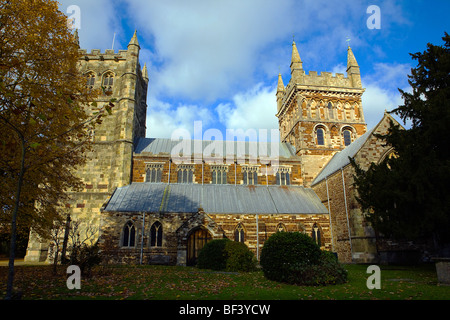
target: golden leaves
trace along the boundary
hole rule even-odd
[[[90,133],[96,121],[103,113],[96,116],[91,114],[85,106],[97,98],[97,93],[89,91],[85,85],[85,79],[77,70],[79,54],[73,36],[67,26],[66,16],[58,10],[58,2],[51,0],[10,0],[6,6],[4,1],[0,1],[0,169],[2,175],[0,201],[4,205],[0,210],[9,211],[12,206],[21,165],[21,152],[17,152],[23,140],[25,147],[23,191],[20,199],[22,204],[19,217],[26,215],[35,217],[35,222],[45,222],[55,214],[57,205],[66,199],[65,190],[76,189],[80,184],[80,180],[73,175],[73,167],[85,164],[86,158],[84,152],[90,148],[91,142]],[[105,109],[109,114],[114,103],[110,102]],[[35,206],[26,206],[25,203],[35,203]],[[44,180],[46,188],[39,187]]]

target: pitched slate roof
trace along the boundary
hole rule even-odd
[[[363,135],[353,142],[343,150],[335,154],[314,180],[311,185],[314,185],[325,179],[325,178],[339,170],[350,163],[349,157],[353,158],[372,134],[375,128],[369,131],[368,131]]]
[[[103,211],[116,212],[191,213],[198,212],[201,207],[206,213],[217,214],[250,214],[254,213],[265,214],[328,214],[327,210],[313,190],[299,186],[267,186],[225,185],[177,184],[157,183],[133,183],[125,187],[117,188]]]
[[[350,164],[349,157],[352,158],[359,152],[364,145],[374,133],[378,131],[378,129],[382,123],[386,123],[387,120],[392,121],[395,125],[399,125],[403,129],[404,129],[386,110],[383,117],[376,126],[367,132],[356,140],[343,150],[335,154],[331,159],[321,171],[312,183],[312,187],[313,186],[324,180],[327,177],[336,172],[342,168]]]
[[[155,155],[170,155],[173,148],[179,144],[182,140],[173,140],[165,138],[140,138],[137,144],[134,152],[137,154],[148,153]],[[254,151],[255,149],[259,157],[261,150],[267,150],[266,154],[271,157],[272,153],[272,142],[250,142],[248,141],[242,142],[232,141],[230,147],[227,141],[218,141],[217,145],[222,147],[222,155],[225,157],[230,154],[235,155],[241,152],[238,148],[243,148],[244,155],[247,156]],[[287,159],[292,158],[296,158],[294,147],[288,143],[277,143],[273,145],[279,148],[278,152],[279,157]],[[216,141],[196,140],[190,140],[190,149],[192,154],[197,151],[195,143],[201,143],[201,151],[205,150],[209,146],[213,147],[212,143]],[[262,147],[262,143],[266,144]],[[212,151],[217,151],[213,149]]]

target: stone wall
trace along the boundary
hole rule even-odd
[[[352,166],[348,164],[318,183],[312,186],[313,189],[325,205],[329,208],[331,219],[331,225],[333,236],[333,250],[338,251],[339,259],[344,262],[374,263],[379,261],[379,254],[377,246],[377,241],[374,230],[365,219],[360,205],[357,201],[357,191],[353,185],[355,172]],[[385,134],[390,126],[389,120],[396,121],[390,116],[386,114],[354,157],[356,163],[360,165],[362,169],[367,170],[371,163],[377,163],[392,151],[382,140],[374,136],[374,134]]]
[[[143,242],[142,243],[143,213],[131,213],[103,212],[102,216],[100,244],[105,263],[113,263],[136,264],[140,262],[142,245],[142,263],[148,264],[186,265],[187,242],[189,235],[198,228],[205,228],[210,234],[212,239],[228,238],[234,241],[234,233],[238,224],[243,227],[245,234],[245,244],[257,255],[257,242],[261,250],[266,240],[282,226],[285,231],[292,232],[296,231],[305,233],[311,236],[313,226],[316,225],[320,229],[321,248],[325,250],[331,250],[331,235],[329,227],[329,215],[308,215],[304,214],[292,215],[258,215],[259,238],[257,235],[256,214],[243,214],[239,215],[231,214],[206,214],[202,212],[196,213],[166,213],[162,214],[154,213],[146,213]],[[124,227],[128,221],[132,222],[136,229],[136,239],[135,246],[131,248],[121,246]],[[161,247],[150,247],[150,228],[156,221],[162,224],[163,238]]]
[[[245,243],[256,255],[258,241],[259,243],[260,253],[265,241],[282,226],[286,232],[302,232],[311,236],[314,223],[318,226],[320,231],[321,245],[321,249],[331,251],[331,235],[329,225],[329,215],[309,215],[305,214],[287,215],[278,214],[264,215],[247,214],[235,215],[229,215],[210,215],[213,220],[220,226],[227,238],[234,240],[234,235],[237,225],[241,224],[245,231]]]
[[[202,212],[198,213],[145,213],[145,226],[144,223],[144,213],[103,212],[102,216],[100,246],[103,258],[105,263],[112,263],[135,264],[140,263],[142,247],[142,264],[151,264],[186,265],[187,240],[191,232],[199,228],[207,229],[213,239],[218,239],[223,238],[223,232],[215,222]],[[134,247],[122,247],[123,228],[129,220],[135,227],[136,232],[135,243]],[[163,232],[162,247],[152,247],[150,243],[150,232],[152,225],[156,222],[161,223]]]
[[[143,153],[141,154],[134,154],[133,161],[133,182],[145,182],[147,164],[162,164],[162,169],[161,182],[169,182],[169,170],[170,172],[170,183],[177,183],[178,164],[169,161],[169,156],[157,156]],[[216,164],[205,162],[205,164],[194,164],[193,183],[200,184],[212,184],[212,172]],[[266,165],[258,162],[254,165],[249,166],[257,166],[257,185],[276,185],[277,181],[274,167],[268,166],[266,175]],[[284,160],[280,159],[279,165],[289,169],[290,185],[303,185],[301,170],[301,164],[298,160]],[[250,165],[245,164],[232,164],[225,165],[227,174],[227,184],[244,184],[243,177],[243,171]]]

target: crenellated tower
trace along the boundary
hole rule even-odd
[[[135,32],[126,50],[115,51],[111,49],[104,52],[94,49],[89,53],[83,49],[79,49],[79,70],[86,78],[86,86],[93,90],[100,90],[100,94],[95,102],[100,106],[107,104],[114,98],[115,102],[111,114],[104,117],[102,124],[97,125],[92,135],[93,143],[93,149],[86,154],[88,161],[84,166],[77,169],[76,174],[84,182],[84,191],[71,193],[72,202],[66,204],[65,212],[70,215],[72,220],[78,220],[81,224],[82,232],[89,227],[99,229],[101,220],[101,214],[100,210],[116,188],[130,184],[132,179],[132,159],[135,146],[139,138],[144,138],[146,133],[147,93],[149,79],[147,67],[142,68],[139,62],[139,56],[140,48],[136,32]],[[26,261],[42,261],[47,259],[48,253],[48,244],[40,242],[32,233],[30,237]]]
[[[282,142],[288,142],[294,146],[297,155],[301,157],[302,167],[302,176],[304,185],[308,186],[323,167],[335,153],[342,150],[367,131],[367,126],[365,122],[361,98],[365,90],[362,86],[359,66],[350,47],[348,47],[347,68],[347,76],[339,73],[335,75],[329,72],[323,72],[319,74],[315,71],[310,71],[307,75],[303,68],[303,64],[295,42],[293,42],[291,64],[291,79],[285,87],[280,73],[278,77],[278,83],[276,96],[277,100],[277,116],[279,120],[280,137]]]

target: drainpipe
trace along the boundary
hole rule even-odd
[[[329,213],[330,227],[331,237],[332,251],[335,252],[333,237],[333,231],[332,226],[331,213],[330,202],[329,193],[327,177],[325,177],[326,185],[327,195],[328,207]]]
[[[206,161],[202,160],[202,186],[204,183],[204,166],[205,162]]]
[[[257,240],[256,257],[259,262],[259,215],[260,214],[256,213],[256,230]]]
[[[168,180],[168,184],[170,184],[170,180],[171,170],[171,166],[172,160],[170,157],[169,162],[169,169]]]
[[[266,163],[266,186],[268,186],[268,167]]]
[[[235,187],[237,184],[237,159],[234,164],[235,164]]]
[[[346,190],[345,183],[343,168],[341,168],[341,172],[343,185],[343,189],[345,206],[347,222],[348,232],[350,248],[351,252],[351,256],[352,256],[353,250],[352,251],[351,233],[349,221],[348,211],[347,206],[346,193],[345,188]]]
[[[140,263],[142,266],[143,258],[143,253],[144,241],[145,225],[145,213],[143,213],[143,222],[142,231],[141,244],[140,259]]]

